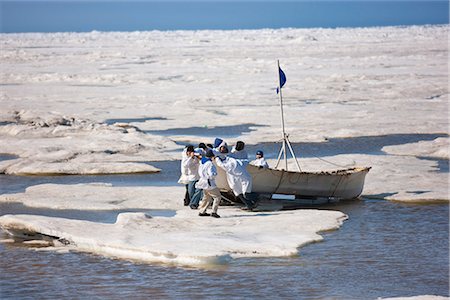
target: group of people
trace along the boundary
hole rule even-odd
[[[243,209],[252,211],[256,208],[257,203],[249,197],[252,187],[252,180],[251,175],[247,172],[246,167],[249,163],[262,168],[269,167],[264,158],[264,154],[260,149],[256,153],[256,159],[250,162],[246,151],[244,142],[239,141],[233,146],[230,152],[226,142],[220,138],[216,138],[213,145],[209,144],[200,143],[196,149],[193,145],[186,146],[182,154],[180,183],[185,184],[186,188],[184,201],[184,205],[194,209],[199,209],[199,216],[211,216],[217,218],[221,218],[217,213],[221,197],[220,191],[216,184],[215,180],[217,175],[216,165],[226,172],[227,181],[235,196],[246,205]],[[212,214],[207,213],[207,210],[212,201]]]

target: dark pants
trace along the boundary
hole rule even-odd
[[[250,210],[256,207],[256,206],[255,202],[245,196],[243,195],[245,194],[239,194],[237,197],[238,199],[244,203],[249,210]]]
[[[203,197],[203,190],[197,188],[189,204],[190,207],[193,208],[198,208],[199,204],[199,203]]]
[[[186,189],[184,199],[184,206],[188,206],[190,202],[190,199],[188,186],[187,184],[185,185]]]
[[[196,184],[198,180],[197,181],[193,181],[188,184],[188,190],[190,198],[189,206],[192,208],[198,208],[199,203],[203,196],[203,191],[200,189],[195,188],[195,184]]]

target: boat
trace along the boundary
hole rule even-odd
[[[371,167],[356,167],[340,169],[329,171],[320,171],[314,172],[302,171],[287,135],[285,131],[282,94],[282,88],[287,78],[281,69],[278,61],[279,82],[277,92],[279,94],[281,113],[282,143],[275,168],[262,168],[251,165],[247,165],[247,171],[252,175],[252,193],[266,195],[270,195],[273,200],[273,195],[289,195],[298,200],[304,200],[309,204],[319,204],[339,201],[346,199],[353,199],[359,197],[363,190],[365,178]],[[218,175],[216,179],[216,183],[226,200],[235,201],[227,181],[225,172],[218,167]],[[288,149],[297,166],[297,171],[288,170],[287,155]],[[285,168],[280,167],[281,157],[284,157]]]
[[[252,177],[252,192],[259,194],[278,195],[293,195],[298,200],[302,199],[312,204],[316,203],[331,202],[347,199],[353,199],[359,197],[362,193],[366,175],[369,171],[371,167],[356,167],[331,171],[303,172],[292,171],[269,168],[261,168],[249,164],[246,169]],[[225,193],[231,192],[225,173],[222,169],[218,168],[218,175],[216,179],[217,186]]]

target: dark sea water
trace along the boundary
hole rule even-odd
[[[349,218],[339,230],[322,233],[324,241],[300,248],[297,256],[274,258],[256,258],[234,259],[228,265],[205,268],[187,268],[122,260],[85,253],[44,251],[19,243],[0,243],[0,299],[43,299],[66,298],[101,299],[122,299],[128,297],[136,299],[280,299],[376,299],[380,297],[411,296],[428,294],[449,296],[449,204],[409,204],[364,198],[345,201],[318,208],[343,211]],[[163,171],[158,174],[124,175],[108,176],[18,176],[0,175],[0,194],[22,192],[29,186],[45,183],[69,184],[93,182],[106,182],[118,186],[136,186],[175,185],[179,174],[179,161],[150,162]],[[400,135],[396,134],[376,137],[360,137],[348,139],[331,139],[325,143],[303,143],[294,145],[295,150],[305,155],[309,152],[319,156],[343,153],[366,153],[376,155],[387,155],[381,151],[382,146],[416,142],[422,140],[431,140],[447,134]],[[88,211],[35,209],[12,203],[0,205],[0,214],[33,214],[112,223],[120,211]],[[269,157],[274,157],[279,149],[277,145],[262,144],[246,146],[249,153],[262,148]],[[159,216],[173,217],[173,211],[161,211],[133,210]],[[448,161],[439,165],[437,172],[448,172]],[[13,158],[9,156],[0,156],[2,160]],[[0,238],[7,238],[3,232]]]

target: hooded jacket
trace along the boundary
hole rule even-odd
[[[199,179],[198,171],[199,167],[199,161],[196,157],[192,157],[188,156],[185,149],[183,152],[182,156],[181,169],[182,175],[185,175],[187,180],[190,181],[194,181]]]
[[[250,193],[252,188],[252,180],[251,175],[247,172],[246,167],[248,163],[248,160],[239,160],[229,156],[223,159],[216,156],[215,163],[226,172],[227,178],[228,183],[233,192],[236,196],[240,194]]]
[[[202,162],[203,163],[199,166],[198,173],[200,178],[198,182],[196,183],[195,187],[199,189],[207,190],[211,190],[216,188],[215,178],[217,175],[217,170],[216,168],[210,159],[204,158],[203,157]]]

